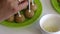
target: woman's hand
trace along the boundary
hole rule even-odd
[[[0,0],[0,21],[4,20],[11,16],[12,15],[13,15],[19,11],[20,11],[25,8],[27,7],[28,3],[28,1],[26,0],[19,0],[21,1],[15,0]]]

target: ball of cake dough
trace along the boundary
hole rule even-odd
[[[35,11],[36,9],[37,11],[37,5],[36,4],[32,5],[31,3],[31,10]]]
[[[11,21],[10,22],[14,21],[14,16],[12,16],[8,18],[7,21]]]
[[[56,0],[59,2],[60,4],[60,0]]]
[[[32,18],[34,15],[34,11],[30,10],[30,13],[29,10],[26,10],[25,12],[25,16],[28,18]]]
[[[25,20],[25,18],[23,14],[20,14],[20,17],[18,14],[15,16],[15,20],[18,24],[20,22],[24,22]]]

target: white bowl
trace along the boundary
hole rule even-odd
[[[40,21],[40,26],[45,32],[50,33],[55,33],[60,31],[60,15],[56,14],[50,14],[43,16]],[[59,30],[55,32],[50,32],[44,29],[43,26],[46,26],[43,24],[47,23],[48,25],[52,25],[57,26]]]

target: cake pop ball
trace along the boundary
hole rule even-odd
[[[14,16],[12,16],[8,18],[7,21],[11,22],[14,21]]]
[[[30,13],[29,10],[26,10],[25,15],[27,18],[32,18],[34,15],[34,11],[30,10]]]
[[[60,4],[60,0],[56,0],[59,2]]]
[[[20,14],[20,16],[18,15],[15,16],[15,20],[17,23],[22,22],[26,21],[25,20],[25,18],[23,14]]]
[[[31,10],[35,11],[36,9],[37,11],[37,5],[36,4],[32,5],[31,3]]]

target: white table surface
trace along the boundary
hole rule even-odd
[[[37,22],[27,27],[23,28],[17,28],[19,29],[13,28],[8,28],[1,25],[0,26],[0,34],[50,34],[45,32],[40,28],[39,23],[39,21],[37,21]],[[50,2],[50,0],[41,0],[41,2],[43,7],[43,11],[42,16],[48,14],[57,14],[53,8]],[[60,34],[60,32],[58,33],[55,34]]]

